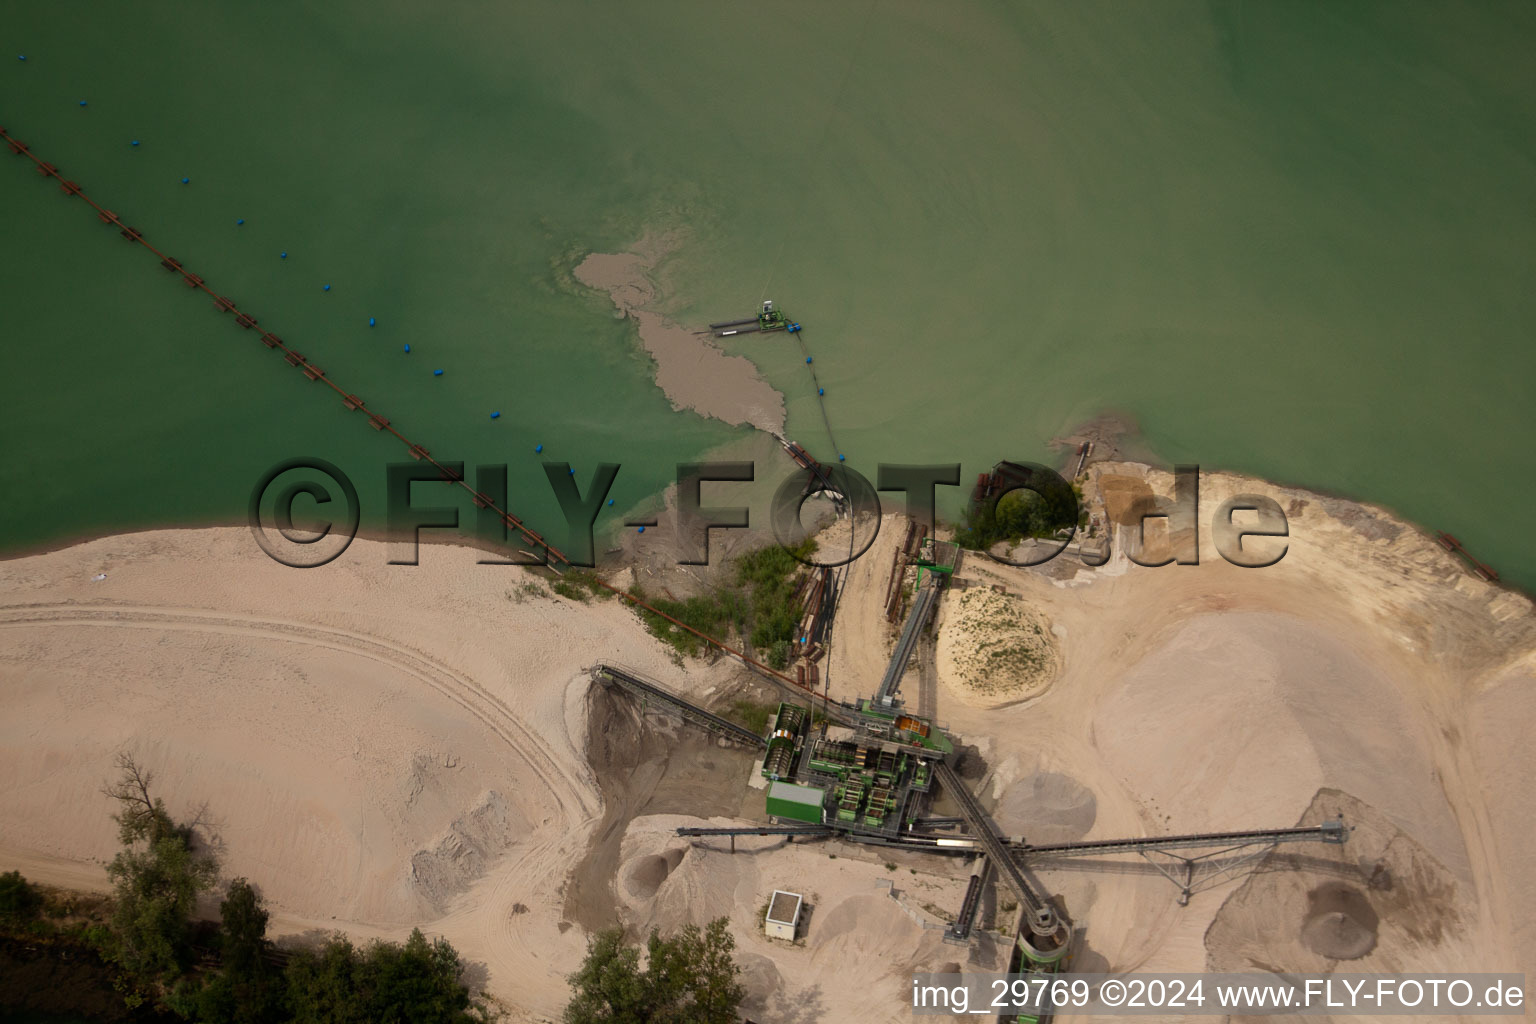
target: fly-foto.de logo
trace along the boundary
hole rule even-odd
[[[542,463],[567,528],[560,547],[509,512],[506,464],[481,464],[467,477],[462,462],[391,462],[385,466],[385,520],[390,564],[418,565],[422,530],[459,531],[462,512],[473,511],[478,538],[506,550],[505,556],[482,559],[482,564],[595,566],[595,524],[621,468],[617,463],[598,464],[584,490],[567,462]],[[847,565],[867,552],[877,536],[883,508],[880,494],[901,494],[906,515],[931,531],[936,521],[937,487],[960,485],[961,464],[878,464],[875,484],[849,464],[807,466],[783,479],[772,495],[766,517],[775,541],[804,564],[820,567]],[[348,475],[327,460],[307,456],[279,463],[261,477],[248,499],[248,520],[258,545],[277,562],[299,568],[315,568],[338,558],[356,535],[362,517],[357,490]],[[1079,492],[1050,467],[1023,461],[1001,463],[974,490],[966,515],[965,538],[997,561],[1024,566],[1044,564],[1070,548],[1084,519]],[[1143,493],[1116,520],[1126,531],[1128,559],[1145,567],[1199,564],[1201,514],[1198,466],[1175,466],[1173,497]],[[753,461],[677,463],[672,529],[678,565],[706,565],[712,531],[752,528],[752,507],[702,504],[702,484],[752,484],[757,478]],[[1239,494],[1220,503],[1208,519],[1213,547],[1224,560],[1240,567],[1261,568],[1278,563],[1288,550],[1289,525],[1280,504],[1265,495]],[[837,514],[857,524],[846,549],[807,553],[804,507],[809,500],[829,501]],[[1108,537],[1096,547],[1077,544],[1075,555],[1087,566],[1103,565],[1109,556]],[[1167,540],[1153,555],[1147,527],[1160,520],[1167,528]],[[1027,554],[989,541],[1008,536],[1030,538]],[[660,524],[655,517],[625,520],[628,527],[642,529]],[[295,512],[304,513],[305,527],[295,525]]]

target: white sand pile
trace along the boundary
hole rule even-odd
[[[983,708],[998,707],[1041,694],[1059,672],[1059,657],[1049,620],[1016,594],[974,587],[946,593],[942,601],[938,650],[939,675],[949,695],[966,704]]]
[[[883,602],[894,556],[905,536],[906,519],[897,515],[884,515],[870,549],[846,568],[825,673],[830,679],[831,694],[834,698],[848,700],[871,694],[878,688],[887,666],[895,637],[895,628],[886,620]],[[823,531],[817,538],[820,551],[846,553],[850,532],[848,526],[839,523]]]

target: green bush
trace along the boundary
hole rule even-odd
[[[556,578],[550,584],[551,590],[559,596],[582,603],[587,603],[590,597],[589,591],[577,582],[573,582],[565,578]]]
[[[336,934],[318,950],[295,953],[285,972],[291,1024],[337,1024],[341,1022],[399,1022],[413,1024],[467,1024],[483,1019],[460,980],[462,964],[455,950],[444,938],[430,941],[416,928],[404,944],[376,941],[361,950],[343,935]]]
[[[212,886],[217,874],[217,860],[199,848],[195,838],[195,824],[174,822],[160,799],[151,795],[152,772],[138,766],[129,754],[118,755],[119,780],[105,791],[120,803],[116,816],[123,848],[107,868],[114,887],[111,935],[104,952],[138,986],[149,986],[179,975],[191,960],[191,917],[200,894]]]
[[[702,639],[666,619],[666,615],[718,641],[725,642],[732,631],[746,636],[752,649],[765,652],[771,666],[782,667],[788,662],[789,645],[795,638],[802,610],[795,598],[800,562],[788,551],[775,545],[746,553],[736,561],[735,585],[723,587],[709,594],[680,601],[648,597],[637,583],[628,593],[646,601],[664,616],[635,605],[636,610],[649,631],[684,655],[695,656],[706,646]],[[814,541],[808,540],[795,551],[805,558],[816,549]]]
[[[730,707],[728,717],[733,718],[748,729],[761,735],[765,732],[770,718],[776,709],[772,704],[761,704],[745,698],[734,700]]]
[[[17,871],[10,871],[0,874],[0,920],[8,924],[20,924],[31,921],[37,917],[43,902],[41,893]]]
[[[960,546],[972,550],[985,550],[1000,541],[1016,542],[1026,537],[1051,538],[1060,530],[1077,526],[1083,514],[1080,509],[1074,511],[1074,499],[1081,500],[1081,491],[1075,484],[1069,489],[1048,490],[1044,495],[1027,489],[1016,489],[1003,494],[994,505],[987,503],[972,506],[967,509],[962,524],[956,531],[955,539]]]
[[[734,942],[724,917],[712,921],[704,931],[691,924],[671,939],[663,939],[653,930],[646,946],[646,968],[640,968],[640,950],[624,943],[622,928],[609,929],[592,937],[582,966],[569,980],[576,994],[562,1016],[565,1024],[606,1024],[619,1021],[628,1024],[658,1024],[680,1022],[691,1024],[736,1024],[744,990],[737,980],[741,969],[733,960]]]

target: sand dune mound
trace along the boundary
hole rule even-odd
[[[769,957],[758,953],[746,952],[737,954],[736,959],[742,969],[738,980],[747,994],[742,1007],[749,1012],[761,1012],[767,1009],[770,1001],[781,988],[783,981],[777,966]]]
[[[1011,835],[1022,834],[1029,843],[1055,843],[1070,842],[1083,838],[1092,828],[1097,816],[1097,806],[1094,794],[1074,778],[1060,773],[1043,771],[1034,773],[1008,787],[1000,800],[993,817],[997,824]]]
[[[1311,951],[1334,960],[1352,960],[1367,955],[1376,946],[1379,918],[1364,893],[1342,882],[1328,882],[1308,893],[1311,906],[1301,929],[1301,941]]]
[[[418,851],[411,859],[411,877],[421,895],[437,912],[445,912],[453,898],[484,874],[492,863],[507,850],[518,835],[526,831],[526,825],[499,792],[490,791],[485,794],[470,811],[453,822],[446,833],[431,848]]]
[[[1347,792],[1387,815],[1460,879],[1470,878],[1467,853],[1445,792],[1439,787],[1413,784],[1435,760],[1431,744],[1412,704],[1402,699],[1400,683],[1327,630],[1288,616],[1263,611],[1192,615],[1170,630],[1165,641],[1112,686],[1095,713],[1096,738],[1107,762],[1122,778],[1134,780],[1157,824],[1168,828],[1167,811],[1181,810],[1180,831],[1266,825],[1276,810],[1255,816],[1254,807],[1282,809],[1287,819],[1301,810],[1324,785]]]
[[[678,848],[667,851],[663,854],[653,854],[641,856],[634,861],[627,874],[627,884],[631,895],[642,898],[652,898],[671,874],[682,862],[686,853],[686,849]]]
[[[1209,969],[1221,971],[1266,970],[1327,971],[1336,960],[1356,961],[1360,971],[1405,971],[1443,969],[1462,953],[1457,947],[1469,925],[1464,902],[1449,871],[1381,812],[1342,792],[1322,789],[1299,823],[1312,824],[1340,812],[1354,828],[1346,845],[1308,845],[1305,851],[1280,847],[1221,906],[1205,936]]]
[[[833,958],[849,956],[864,957],[887,961],[895,967],[924,958],[919,952],[924,936],[924,928],[904,912],[894,899],[870,894],[850,896],[840,901],[821,917],[808,938],[814,956]]]
[[[1059,670],[1059,653],[1049,620],[1014,594],[975,587],[945,597],[937,650],[940,677],[959,701],[977,707],[999,707],[1044,693]]]
[[[617,872],[616,893],[641,932],[656,927],[667,933],[691,923],[701,927],[718,916],[729,916],[737,906],[739,892],[749,893],[740,899],[750,899],[756,876],[750,857],[737,856],[703,845],[679,846],[676,834],[661,822],[695,820],[666,815],[634,819],[621,844],[622,859]]]

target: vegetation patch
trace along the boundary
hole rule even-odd
[[[568,978],[575,994],[563,1015],[564,1024],[600,1024],[604,1022],[688,1022],[692,1024],[737,1024],[745,991],[737,980],[742,970],[733,957],[735,943],[727,928],[727,919],[722,916],[702,930],[691,924],[673,937],[664,939],[653,929],[644,950],[645,966],[641,966],[641,948],[626,944],[622,927],[606,930],[592,937],[582,967]]]
[[[740,698],[733,701],[724,716],[739,723],[748,729],[760,735],[764,734],[771,719],[777,708],[776,704],[766,704],[744,698]]]
[[[1012,490],[1002,495],[995,503],[973,503],[965,512],[961,526],[956,530],[955,540],[962,547],[973,550],[986,550],[1000,542],[1018,543],[1025,538],[1049,538],[1087,523],[1087,512],[1082,507],[1082,490],[1077,484],[1072,484],[1070,492],[1063,490],[1043,494],[1023,489]]]
[[[648,596],[637,582],[628,593],[650,604],[663,615],[635,605],[635,610],[650,631],[685,656],[698,656],[708,646],[701,638],[669,620],[667,616],[724,644],[734,638],[746,640],[748,649],[776,669],[786,666],[802,612],[801,604],[796,598],[804,565],[796,558],[808,558],[815,550],[815,540],[808,539],[792,552],[776,545],[749,552],[736,560],[733,584],[681,601]]]

